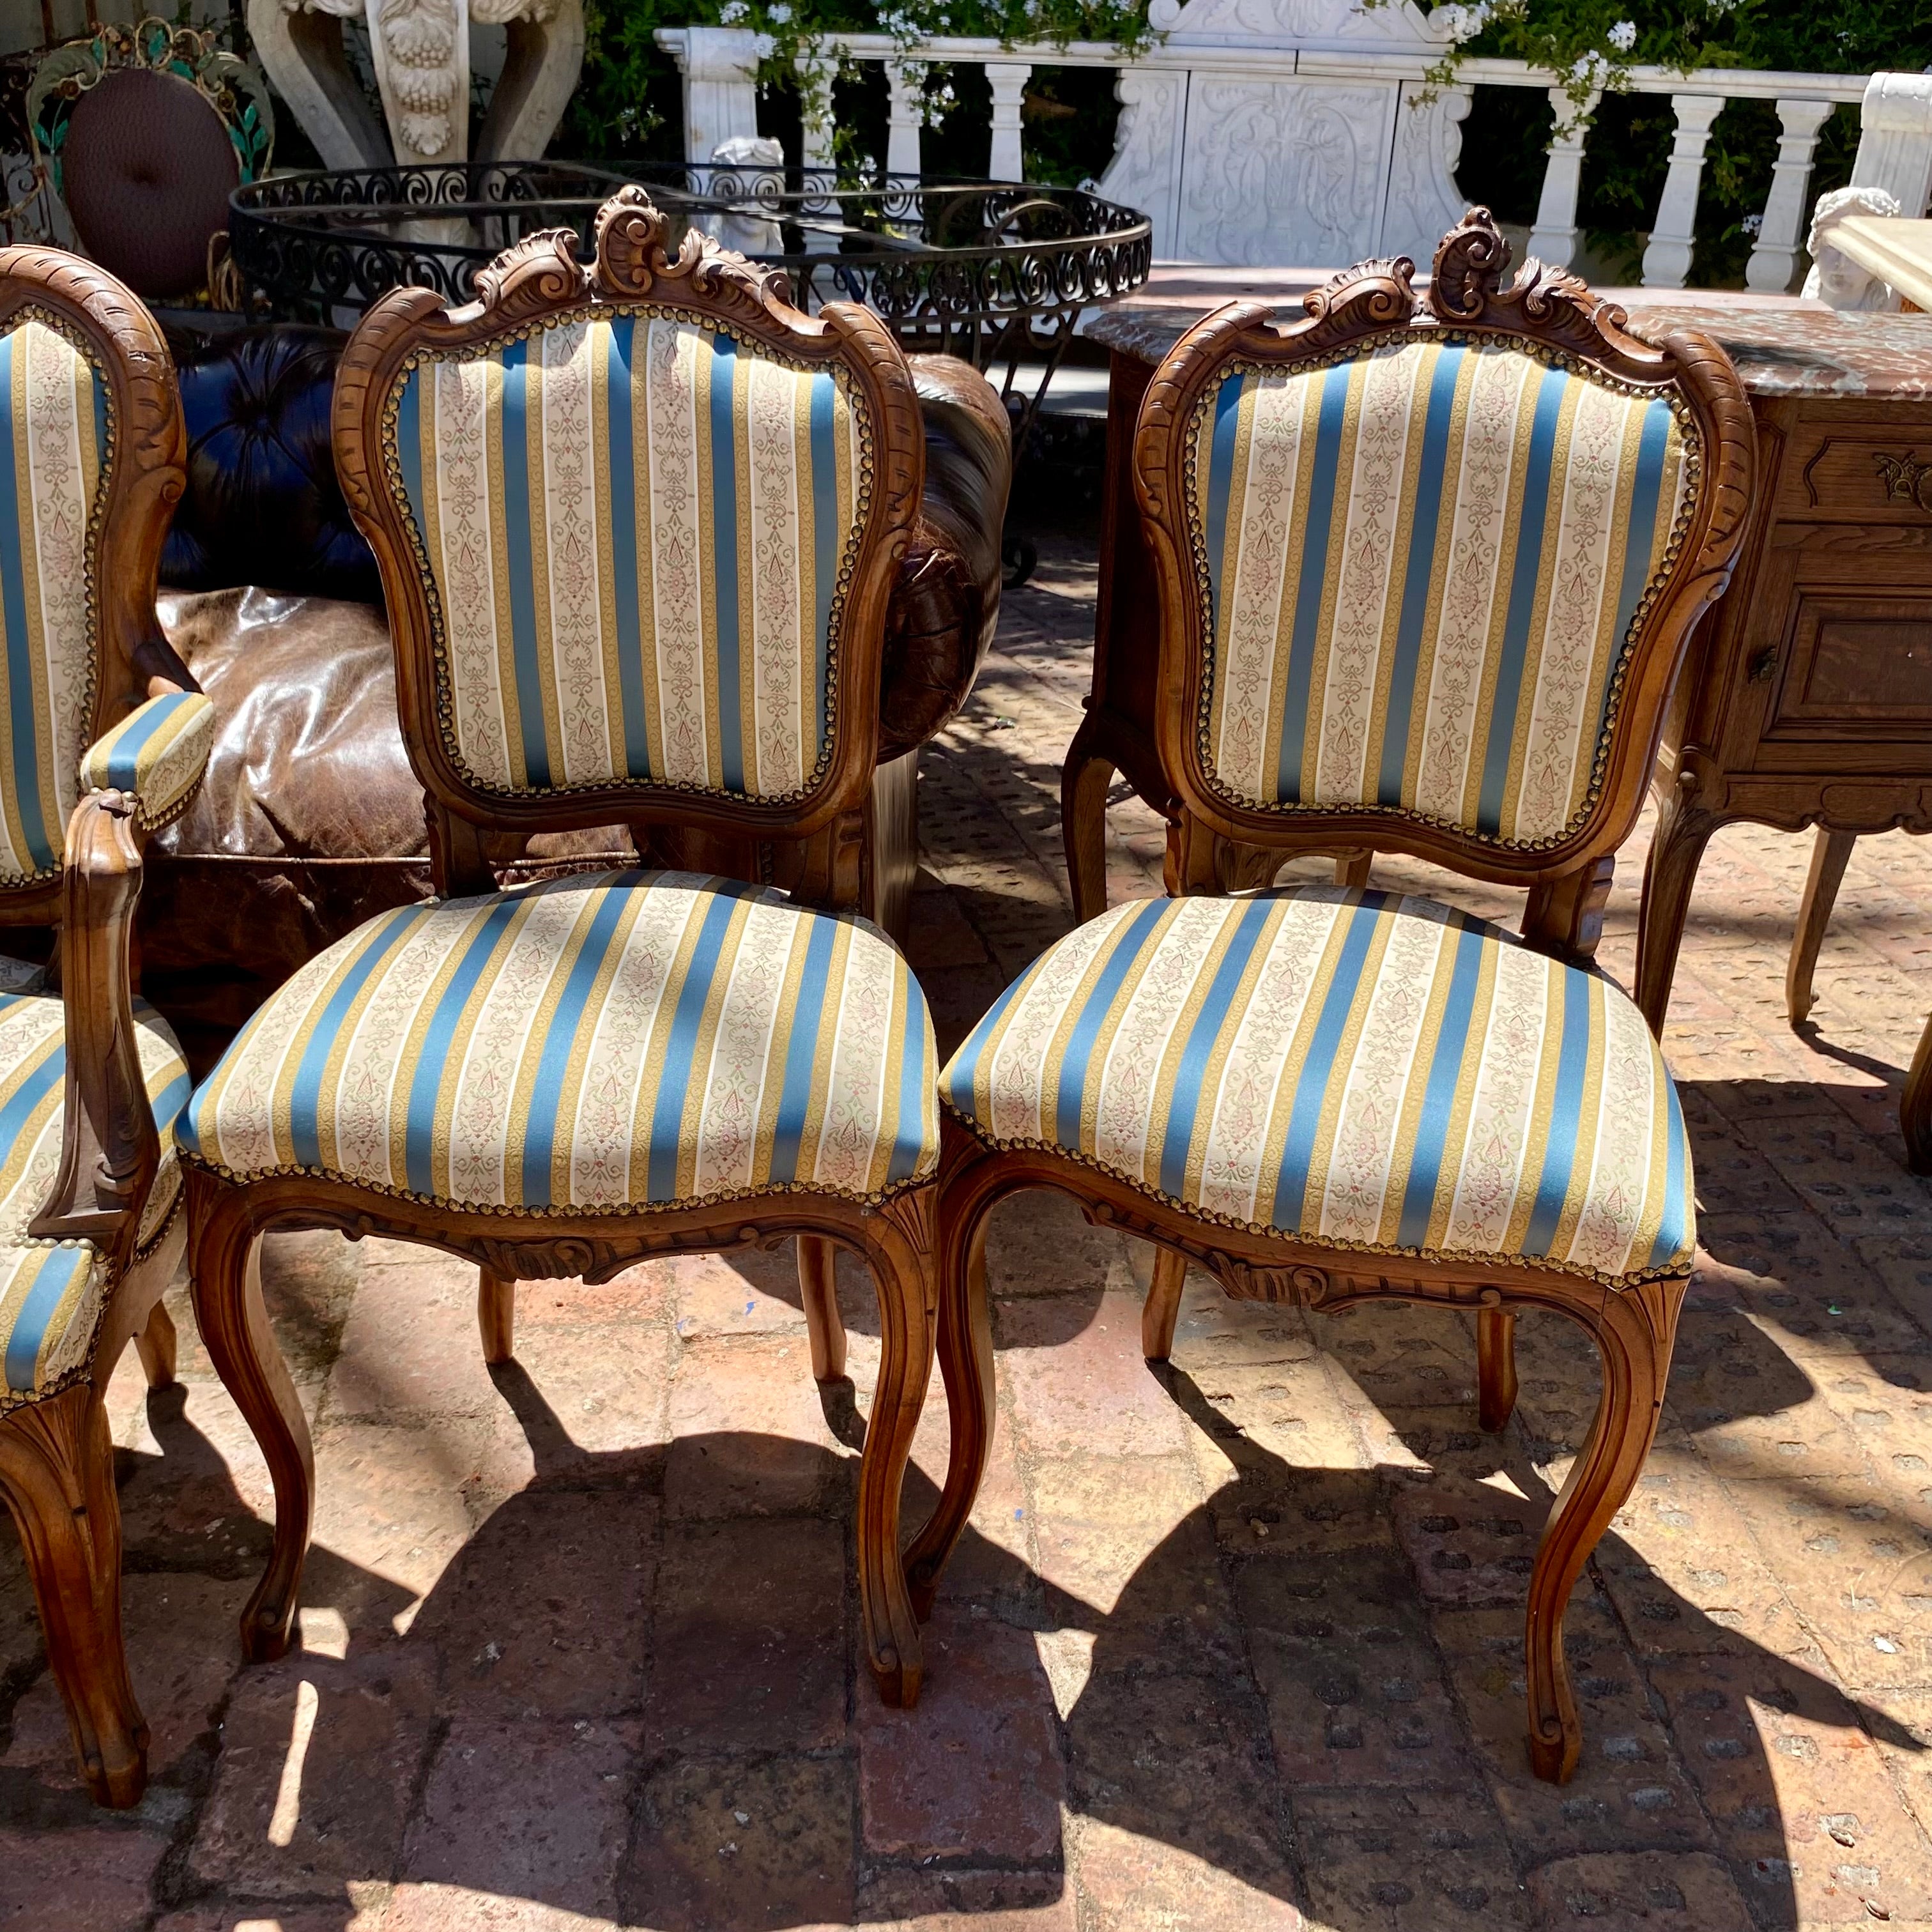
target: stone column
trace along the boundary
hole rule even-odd
[[[1032,70],[1031,64],[988,62],[985,68],[992,95],[991,144],[988,169],[988,178],[1018,182],[1024,178],[1022,146],[1022,106],[1024,87]]]
[[[917,176],[921,166],[920,138],[922,121],[920,104],[924,68],[889,60],[885,64],[890,94],[888,152],[885,161],[890,174]]]
[[[760,55],[758,34],[745,29],[695,26],[659,32],[659,44],[671,51],[682,71],[687,161],[707,164],[718,146],[728,139],[757,136],[756,71]]]
[[[1704,154],[1712,126],[1725,104],[1723,96],[1684,94],[1671,96],[1678,124],[1666,178],[1642,264],[1642,286],[1676,288],[1684,286],[1691,262],[1696,217]]]
[[[1778,153],[1757,238],[1747,267],[1747,284],[1754,290],[1781,293],[1788,289],[1802,259],[1801,239],[1807,210],[1808,185],[1820,130],[1834,106],[1829,100],[1780,98],[1776,104],[1781,128]]]
[[[1851,186],[1884,188],[1898,201],[1901,215],[1909,219],[1923,217],[1932,195],[1932,74],[1877,73],[1871,76],[1862,102],[1862,135],[1850,178]]]
[[[1548,95],[1559,129],[1569,124],[1569,131],[1552,142],[1550,152],[1535,221],[1527,244],[1528,254],[1555,268],[1567,268],[1574,259],[1579,233],[1576,216],[1588,122],[1601,98],[1600,92],[1592,92],[1580,110],[1562,88],[1554,87]]]

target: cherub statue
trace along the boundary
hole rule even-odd
[[[1801,291],[1804,296],[1819,298],[1837,310],[1894,310],[1900,303],[1895,290],[1833,246],[1830,238],[1834,226],[1849,217],[1864,215],[1893,218],[1901,214],[1900,204],[1889,192],[1879,188],[1852,186],[1829,191],[1818,197],[1806,245],[1814,262]]]

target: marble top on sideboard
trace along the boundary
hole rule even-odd
[[[1630,332],[1655,341],[1672,328],[1698,328],[1714,336],[1732,357],[1749,390],[1766,395],[1836,395],[1909,400],[1932,400],[1932,315],[1836,311],[1800,298],[1780,303],[1717,297],[1664,302],[1646,300],[1640,291],[1605,290],[1604,296],[1628,307]],[[1158,362],[1187,328],[1221,304],[1207,298],[1197,303],[1172,301],[1157,306],[1125,303],[1105,308],[1085,322],[1082,332],[1089,339],[1138,360]],[[1303,319],[1298,298],[1274,302],[1276,319],[1286,322]]]

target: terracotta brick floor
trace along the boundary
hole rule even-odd
[[[1932,848],[1897,835],[1861,844],[1822,968],[1816,1031],[1799,1038],[1782,1021],[1781,974],[1808,842],[1745,829],[1720,838],[1705,865],[1667,1041],[1695,1140],[1705,1241],[1657,1453],[1572,1604],[1568,1641],[1588,1728],[1583,1768],[1562,1790],[1532,1780],[1523,1762],[1520,1604],[1535,1534],[1594,1400],[1586,1348],[1556,1319],[1524,1321],[1522,1407],[1503,1439],[1475,1430],[1472,1334],[1448,1316],[1390,1309],[1329,1319],[1232,1303],[1192,1281],[1171,1374],[1150,1372],[1137,1350],[1141,1257],[1037,1195],[1004,1210],[993,1240],[1001,1426],[982,1501],[929,1636],[930,1688],[916,1713],[884,1711],[856,1663],[848,1515],[878,1330],[863,1277],[844,1278],[855,1387],[817,1390],[788,1258],[652,1266],[608,1286],[526,1286],[517,1365],[491,1378],[479,1359],[471,1273],[418,1250],[299,1235],[269,1244],[268,1292],[315,1426],[320,1505],[298,1656],[239,1669],[232,1623],[264,1552],[265,1474],[177,1303],[184,1367],[178,1389],[146,1399],[130,1354],[116,1383],[132,1665],[154,1731],[152,1786],[130,1816],[98,1815],[79,1791],[14,1539],[0,1541],[0,1924],[98,1932],[754,1927],[971,1921],[996,1929],[1677,1928],[1932,1923],[1932,1190],[1900,1166],[1895,1088],[1932,996]],[[1067,921],[1057,817],[1058,765],[1086,682],[1091,561],[1062,546],[1016,596],[970,710],[928,758],[915,956],[947,1045]],[[1160,834],[1144,811],[1113,814],[1115,894],[1157,890]],[[1641,850],[1621,868],[1605,958],[1628,974]],[[920,1442],[916,1514],[944,1462],[943,1406]]]

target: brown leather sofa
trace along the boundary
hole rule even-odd
[[[328,432],[334,366],[345,338],[332,330],[278,326],[172,339],[190,440],[188,484],[161,565],[160,622],[218,710],[218,736],[202,794],[190,811],[151,846],[140,923],[146,995],[175,1024],[197,1075],[266,994],[315,952],[376,911],[427,896],[430,887],[421,791],[410,768],[394,712],[393,664],[373,558],[350,519],[336,483]],[[926,475],[921,518],[890,608],[881,712],[880,799],[892,798],[901,886],[910,877],[910,754],[946,724],[968,695],[998,617],[1000,533],[1011,467],[1007,418],[996,393],[970,366],[949,357],[912,358],[926,430]],[[626,834],[615,827],[501,851],[506,877],[606,854],[620,862],[635,856]]]

